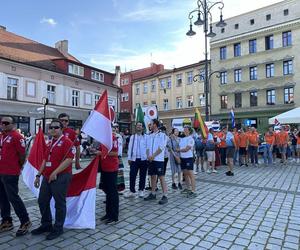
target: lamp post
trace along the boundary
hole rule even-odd
[[[208,69],[209,65],[208,64],[208,47],[207,49],[208,41],[208,37],[213,37],[217,35],[213,32],[212,21],[212,16],[211,11],[213,7],[219,5],[220,15],[220,19],[216,26],[219,27],[225,27],[226,25],[223,19],[222,10],[224,7],[224,3],[220,1],[214,2],[203,0],[197,0],[197,8],[190,12],[188,17],[190,21],[190,28],[186,35],[189,36],[193,36],[197,33],[192,29],[192,25],[193,13],[198,13],[198,17],[194,25],[199,26],[203,25],[204,32],[205,36],[205,72],[204,81],[205,103],[205,120],[209,122],[209,106],[208,102],[209,86],[209,80],[211,73],[209,76]]]
[[[45,97],[42,98],[43,110],[43,131],[45,134],[46,124],[46,106],[48,105],[49,101],[49,99]]]

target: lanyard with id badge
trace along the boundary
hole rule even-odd
[[[45,165],[47,167],[51,167],[52,165],[51,161],[49,160],[51,160],[51,156],[53,149],[60,141],[63,136],[62,134],[57,141],[53,144],[53,141],[51,141],[51,145],[49,153],[48,158]]]
[[[1,137],[0,144],[0,161],[2,158],[2,150],[4,142],[9,138],[9,135],[7,135],[4,139],[4,136]]]

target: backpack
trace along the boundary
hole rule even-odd
[[[195,150],[202,150],[204,147],[205,146],[201,138],[199,137],[198,136],[195,140]]]

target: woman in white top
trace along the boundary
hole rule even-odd
[[[192,134],[192,128],[189,126],[184,126],[184,133],[185,137],[181,139],[180,140],[179,145],[179,149],[181,161],[181,168],[183,172],[187,186],[188,188],[183,190],[182,193],[184,193],[188,194],[188,197],[192,197],[191,198],[196,196],[195,189],[196,189],[194,172],[193,171],[194,161],[193,152],[194,144],[194,140],[191,134]]]

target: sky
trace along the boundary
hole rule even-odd
[[[54,46],[55,42],[65,39],[69,41],[69,52],[83,63],[114,73],[115,66],[120,65],[123,72],[150,66],[151,62],[162,64],[169,69],[195,63],[204,59],[204,34],[200,28],[194,28],[197,33],[194,37],[186,37],[189,26],[188,14],[197,7],[197,0],[65,0],[28,0],[24,1],[2,1],[1,6],[0,25],[4,26],[11,32],[50,46]],[[275,3],[281,0],[223,0],[225,6],[223,12],[224,19],[247,12],[265,6]],[[213,13],[213,21],[217,21],[219,17],[218,8],[215,7]]]

